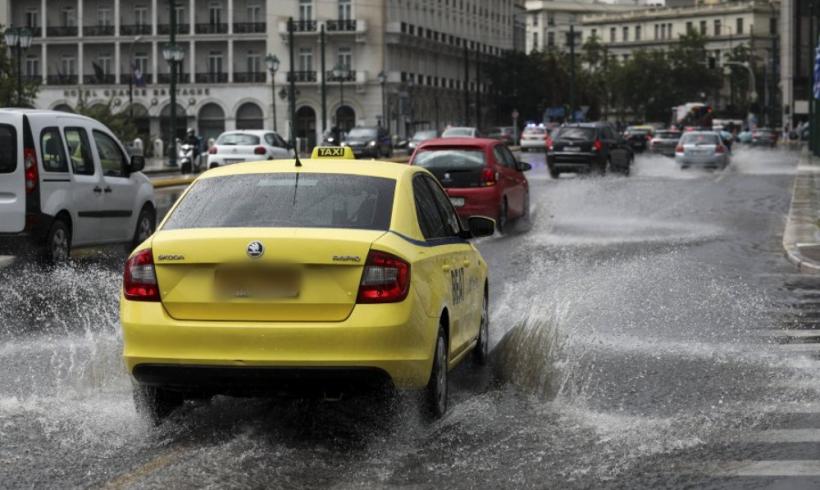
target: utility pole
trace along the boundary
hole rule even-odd
[[[325,25],[322,24],[320,32],[320,53],[321,75],[321,106],[322,128],[323,134],[327,131],[327,104],[326,81],[326,42]]]
[[[570,24],[569,38],[570,50],[570,78],[571,76],[570,85],[570,114],[569,118],[572,123],[575,119],[575,86],[576,82],[575,51],[575,34],[574,25]]]
[[[464,40],[464,110],[464,125],[469,127],[470,123],[470,112],[469,108],[470,104],[469,87],[469,53],[466,40]]]
[[[176,101],[177,67],[176,61],[170,63],[171,72],[170,81],[170,105],[171,127],[170,150],[170,156],[169,163],[172,167],[177,165],[177,149],[176,145],[177,133],[177,105]],[[177,24],[176,13],[176,2],[169,2],[169,16],[170,24],[169,45],[175,46]]]
[[[291,144],[298,156],[298,151],[296,138],[295,117],[295,88],[294,55],[294,30],[295,30],[293,18],[291,16],[288,20],[289,52],[289,67],[290,71],[289,84],[289,104],[290,120]]]

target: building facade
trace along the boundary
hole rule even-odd
[[[817,20],[820,16],[820,5],[812,6],[812,0],[782,0],[780,24],[782,34],[780,83],[782,91],[782,120],[793,128],[809,119],[812,94],[812,82],[818,33],[820,35],[820,24]]]
[[[636,9],[636,4],[629,5],[606,3],[595,0],[579,0],[575,1],[567,0],[527,0],[525,5],[527,14],[526,25],[527,34],[526,39],[526,53],[534,50],[543,51],[553,49],[563,50],[567,49],[569,38],[570,26],[574,26],[577,41],[582,30],[581,20],[585,15],[607,13],[615,13],[629,11]]]
[[[482,116],[482,84],[477,82],[474,68],[479,61],[514,48],[515,0],[459,0],[429,1],[389,0],[167,0],[0,0],[0,22],[5,26],[28,27],[34,35],[33,45],[24,53],[23,76],[41,81],[37,108],[72,110],[79,104],[112,104],[115,110],[130,110],[144,140],[167,139],[170,134],[170,68],[161,55],[171,32],[171,7],[176,16],[176,43],[186,55],[178,68],[177,112],[180,135],[189,126],[207,138],[231,129],[274,128],[284,135],[290,134],[288,83],[293,76],[296,90],[294,132],[308,147],[320,140],[323,130],[336,125],[344,129],[357,125],[390,125],[391,131],[402,135],[419,128],[462,122],[470,111]],[[274,77],[267,69],[265,59],[270,53],[278,57],[281,66]],[[289,18],[293,18],[293,67],[290,62]],[[346,68],[340,78],[333,70],[338,64]]]

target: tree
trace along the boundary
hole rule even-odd
[[[39,81],[23,79],[23,90],[18,102],[17,61],[13,56],[9,56],[10,51],[0,35],[0,103],[10,107],[18,106],[27,107],[33,107],[39,90]],[[0,32],[4,31],[4,27],[0,26]]]
[[[120,112],[114,112],[113,107],[113,97],[105,104],[98,103],[91,105],[87,104],[85,100],[81,95],[78,100],[77,106],[74,109],[76,113],[92,118],[107,126],[118,139],[123,142],[132,142],[138,135],[137,129],[132,119],[129,118],[129,111],[126,109]]]

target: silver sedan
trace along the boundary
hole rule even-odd
[[[729,162],[729,152],[727,147],[723,143],[718,133],[707,131],[700,131],[686,133],[682,136],[675,150],[675,159],[679,166],[684,169],[691,167],[695,167],[719,169],[725,168]]]

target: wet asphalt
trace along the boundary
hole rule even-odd
[[[7,488],[248,488],[404,488],[818,488],[820,449],[820,364],[813,331],[820,332],[820,278],[799,274],[783,258],[781,240],[798,155],[789,152],[738,149],[729,168],[721,172],[680,171],[667,159],[641,155],[630,177],[547,177],[543,154],[522,154],[535,168],[530,172],[532,219],[506,235],[481,240],[478,245],[491,267],[491,365],[482,371],[466,363],[452,373],[451,409],[443,420],[430,424],[419,417],[413,393],[389,399],[366,397],[335,402],[219,398],[187,404],[160,427],[150,427],[135,416],[130,396],[130,382],[121,365],[117,299],[124,253],[117,248],[82,252],[71,265],[48,271],[23,262],[0,263],[0,485]],[[159,204],[168,208],[180,189],[161,190]]]

